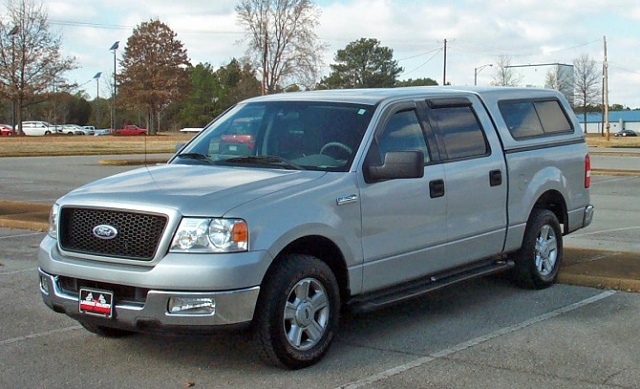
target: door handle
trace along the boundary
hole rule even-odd
[[[436,180],[434,180],[429,182],[430,197],[433,198],[443,197],[445,194],[445,187],[444,180],[440,179]]]
[[[490,174],[490,187],[499,186],[502,184],[502,174],[501,170],[491,170],[489,176]]]

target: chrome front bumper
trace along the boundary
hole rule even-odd
[[[143,303],[137,304],[118,303],[116,295],[113,310],[113,318],[101,318],[91,315],[80,313],[79,306],[79,296],[75,293],[66,291],[61,288],[58,277],[39,269],[41,295],[46,305],[57,312],[66,314],[78,320],[85,319],[104,326],[143,331],[147,329],[160,329],[164,327],[183,327],[186,331],[190,327],[208,327],[238,325],[251,322],[257,301],[260,288],[256,287],[230,291],[216,292],[189,292],[179,291],[149,290]],[[212,313],[190,313],[186,311],[175,313],[169,312],[169,302],[171,298],[208,298],[214,300],[215,308]]]

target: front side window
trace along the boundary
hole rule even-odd
[[[470,106],[450,106],[452,107],[435,108],[430,111],[431,118],[436,125],[445,148],[448,159],[459,159],[483,156],[489,154],[489,148],[482,128],[475,114]]]
[[[260,102],[239,104],[211,124],[177,155],[171,163],[193,163],[217,165],[336,171],[348,171],[368,125],[375,107],[369,105],[290,101],[280,102]]]
[[[383,163],[387,152],[400,151],[419,151],[423,152],[425,163],[429,162],[429,155],[423,133],[416,114],[414,110],[408,110],[395,113],[389,119],[382,130],[376,138],[379,156],[379,162]]]

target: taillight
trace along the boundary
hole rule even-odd
[[[585,167],[584,186],[586,188],[590,188],[591,176],[591,169],[590,156],[586,154],[585,161]]]

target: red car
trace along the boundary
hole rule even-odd
[[[0,136],[11,136],[16,135],[16,131],[12,128],[12,126],[5,124],[0,124]]]
[[[251,120],[243,119],[236,119],[234,122],[226,133],[221,136],[220,141],[220,150],[226,154],[239,155],[252,155],[255,145],[255,134],[256,130],[253,125]]]
[[[143,135],[147,135],[147,130],[139,127],[135,125],[126,125],[125,127],[121,129],[117,129],[112,132],[113,135],[128,136]]]

